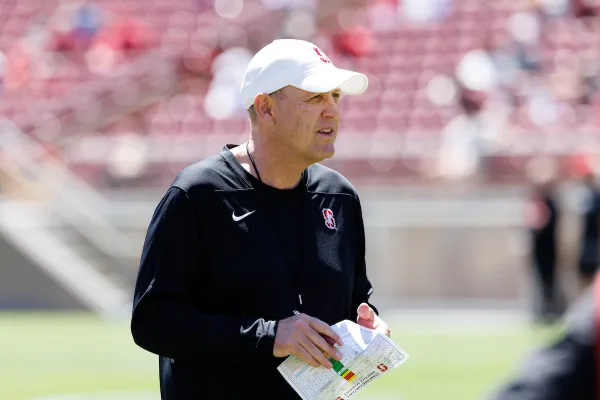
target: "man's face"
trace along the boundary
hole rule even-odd
[[[339,119],[340,118],[338,102],[340,97],[340,91],[336,90],[325,93],[312,93],[289,86],[282,89],[280,95],[275,98],[274,110],[275,114],[275,133],[272,139],[278,141],[288,149],[292,150],[301,159],[311,164],[333,156],[335,152],[334,143],[337,136]]]

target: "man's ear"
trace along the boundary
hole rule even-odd
[[[273,98],[269,95],[260,93],[255,97],[254,102],[254,108],[256,112],[258,119],[268,123],[273,123],[275,119],[274,111],[273,107],[274,103]]]

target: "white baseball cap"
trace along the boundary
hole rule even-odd
[[[335,67],[329,58],[315,45],[307,41],[292,39],[280,39],[274,41],[261,49],[251,60],[244,75],[240,90],[242,99],[247,110],[253,105],[255,97],[260,93],[269,94],[289,85],[307,91],[317,93],[324,93],[339,88],[344,94],[353,95],[359,95],[367,89],[368,79],[364,74]]]

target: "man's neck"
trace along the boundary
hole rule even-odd
[[[301,179],[302,173],[306,167],[298,163],[294,163],[292,157],[284,151],[278,150],[258,143],[251,139],[248,144],[248,149],[259,173],[257,174],[246,151],[246,144],[231,149],[234,155],[246,170],[256,177],[259,175],[262,182],[270,186],[280,189],[288,189],[296,187]]]

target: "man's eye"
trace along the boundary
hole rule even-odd
[[[316,99],[318,99],[322,97],[322,95],[318,94],[320,95],[317,95],[311,98],[311,100]]]

